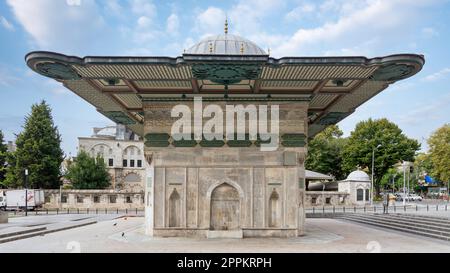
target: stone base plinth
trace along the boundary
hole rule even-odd
[[[4,223],[8,223],[8,214],[6,212],[0,211],[0,224]]]
[[[207,238],[210,239],[242,239],[243,237],[243,231],[241,230],[209,230],[207,233]]]

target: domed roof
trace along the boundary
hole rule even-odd
[[[268,54],[254,43],[246,39],[236,35],[228,34],[224,34],[222,35],[210,36],[196,44],[187,50],[184,54],[221,55],[219,54],[230,55],[266,55]]]
[[[371,182],[369,175],[363,171],[359,170],[358,170],[351,172],[348,176],[346,180],[347,181],[367,182]]]

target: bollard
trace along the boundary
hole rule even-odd
[[[445,206],[445,211],[447,211],[447,203]]]
[[[376,212],[376,206],[374,206],[374,212]]]
[[[47,216],[49,213],[47,208],[46,211]]]
[[[366,206],[364,204],[364,214],[366,211]]]
[[[119,209],[117,209],[117,214],[119,214]]]
[[[79,212],[79,208],[77,208],[77,214],[79,214],[80,210]]]
[[[404,207],[404,211],[406,212],[406,204]]]
[[[98,208],[96,208],[96,214],[98,214]]]
[[[356,207],[354,205],[354,211],[356,214]]]
[[[335,214],[335,206],[333,206],[333,214]]]
[[[438,211],[438,205],[436,205],[436,211]]]
[[[325,214],[325,207],[323,205],[323,212],[321,213]]]
[[[313,207],[313,215],[315,212],[315,207]]]
[[[418,205],[416,203],[416,211],[418,211]]]
[[[138,213],[138,209],[136,207],[136,216]]]
[[[107,208],[105,208],[105,214],[107,214]]]
[[[343,212],[345,213],[345,205],[343,208]]]
[[[67,214],[69,214],[69,208],[67,208]]]
[[[59,208],[56,209],[57,215],[59,214]]]
[[[89,214],[89,208],[87,208],[87,214]]]
[[[128,209],[126,207],[126,214],[128,214]]]
[[[394,212],[396,212],[396,206],[394,204]]]
[[[427,203],[427,211],[429,211],[429,205]]]

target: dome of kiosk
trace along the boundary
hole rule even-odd
[[[356,170],[349,174],[346,180],[347,181],[368,182],[371,182],[369,175],[363,171],[359,170]]]
[[[187,50],[186,50],[184,54],[209,55],[268,55],[267,53],[254,43],[246,39],[236,35],[228,34],[223,34],[209,37],[204,39]]]

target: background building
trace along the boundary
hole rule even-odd
[[[79,149],[88,152],[92,157],[102,156],[104,159],[111,177],[111,188],[117,190],[124,190],[136,192],[144,192],[144,182],[145,174],[143,141],[134,133],[122,125],[117,125],[101,128],[93,128],[94,134],[90,137],[79,137]]]

